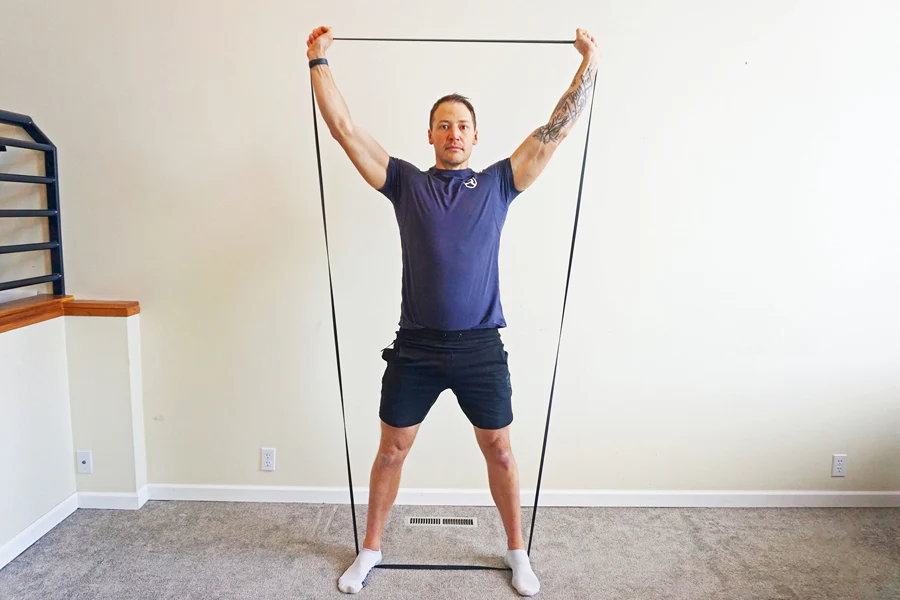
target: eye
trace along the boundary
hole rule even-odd
[[[461,127],[459,128],[463,129],[463,130],[468,128],[467,125],[461,125]]]

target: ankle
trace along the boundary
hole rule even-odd
[[[523,558],[530,559],[530,558],[527,552],[524,548],[510,548],[507,552],[507,556],[519,558]]]

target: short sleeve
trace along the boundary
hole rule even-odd
[[[505,204],[508,206],[521,192],[515,188],[514,177],[510,158],[505,158],[492,165],[485,169],[484,173],[496,177],[501,194]]]
[[[414,165],[394,157],[390,157],[387,170],[386,182],[382,188],[378,190],[394,204],[397,205],[401,200],[403,190],[408,187],[411,175],[420,173]]]

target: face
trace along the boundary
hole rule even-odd
[[[435,112],[431,129],[428,134],[429,142],[435,149],[435,164],[438,169],[467,169],[470,155],[478,140],[477,132],[472,121],[472,115],[464,104],[455,102],[443,102]]]

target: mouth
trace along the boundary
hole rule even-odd
[[[460,147],[454,146],[449,146],[451,147],[447,147],[446,150],[451,151],[460,151],[464,150]]]

